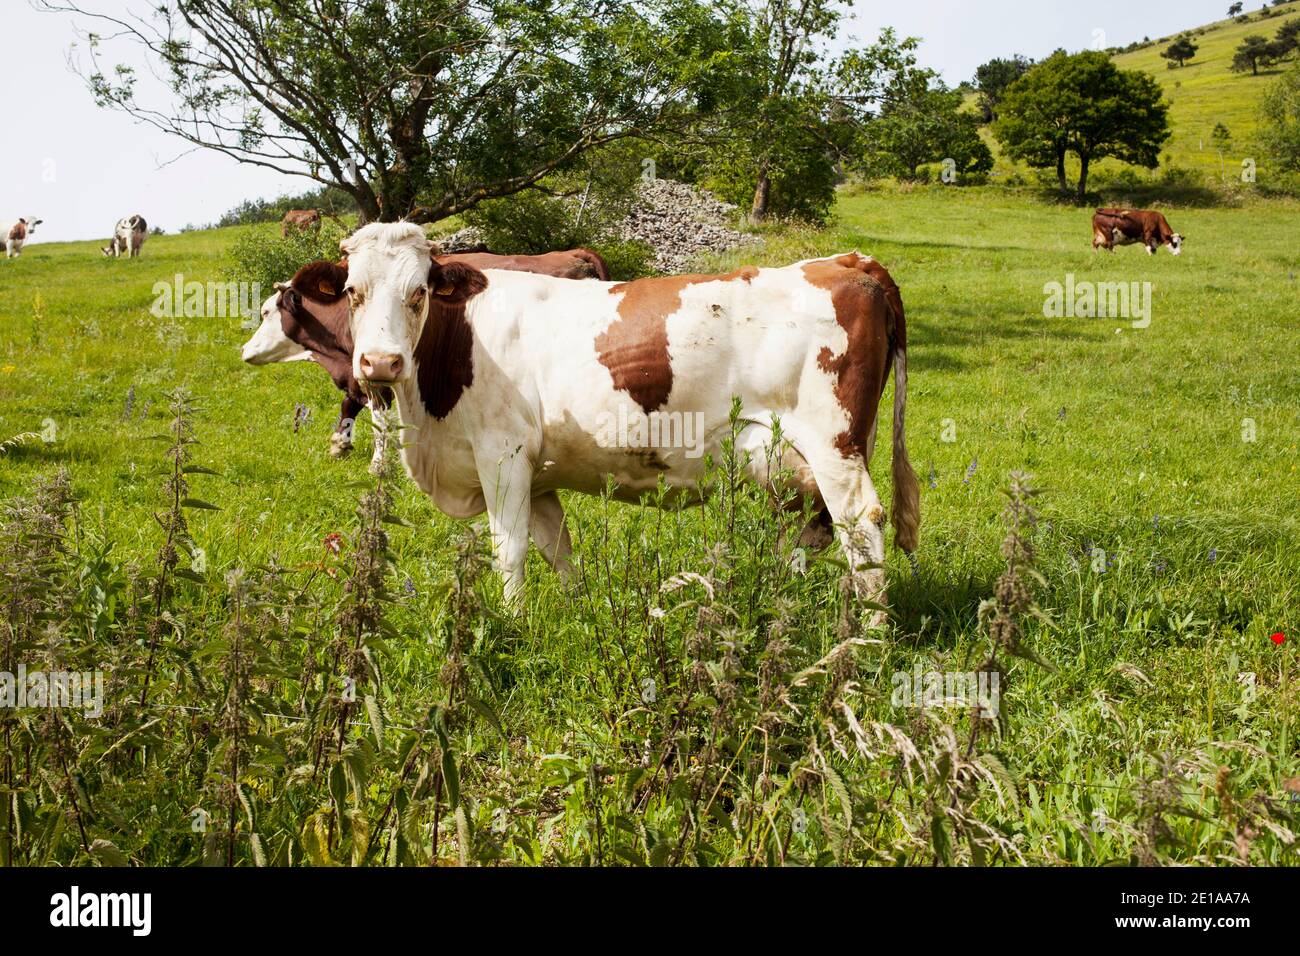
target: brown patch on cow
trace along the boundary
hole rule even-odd
[[[756,267],[744,267],[726,275],[692,274],[642,279],[615,285],[610,288],[610,295],[623,295],[617,309],[619,317],[595,338],[595,345],[599,360],[609,371],[615,390],[627,392],[647,415],[666,404],[672,389],[673,377],[667,332],[667,318],[681,307],[683,290],[691,285],[710,282],[750,281],[759,273]]]
[[[286,337],[311,352],[313,360],[327,371],[336,386],[356,402],[365,402],[365,394],[353,374],[352,362],[353,342],[351,333],[349,304],[341,295],[326,295],[321,288],[329,281],[340,287],[347,277],[339,278],[337,265],[326,261],[316,261],[301,268],[288,285],[282,289],[277,299],[282,329]]]
[[[12,226],[8,234],[8,239],[17,241],[24,240],[27,234],[27,231],[25,222],[19,221]]]
[[[459,262],[481,270],[494,269],[532,273],[568,279],[608,279],[608,271],[605,262],[598,254],[585,249],[578,248],[573,250],[551,252],[538,255],[499,255],[487,252],[458,253],[433,256],[435,262],[444,263]]]
[[[848,333],[846,352],[837,356],[828,348],[823,348],[817,356],[818,368],[836,378],[834,392],[838,402],[848,415],[850,427],[835,438],[835,446],[844,458],[861,457],[865,462],[868,451],[867,445],[888,377],[894,350],[899,342],[905,342],[904,313],[899,290],[884,267],[873,260],[852,253],[834,259],[817,261],[803,266],[805,277],[814,287],[830,291],[838,324]]]
[[[473,331],[466,318],[466,302],[488,286],[487,276],[464,261],[442,262],[434,259],[429,272],[429,284],[439,298],[430,297],[427,316],[414,353],[417,379],[422,401],[429,414],[440,421],[448,416],[465,390],[473,384]]]

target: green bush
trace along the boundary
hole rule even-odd
[[[339,242],[347,233],[336,223],[326,220],[318,231],[305,230],[282,238],[278,227],[254,226],[242,230],[231,247],[228,277],[236,281],[260,284],[269,293],[276,282],[287,281],[304,265],[316,259],[336,260],[340,257]]]
[[[636,197],[636,185],[641,169],[637,148],[628,145],[607,148],[588,158],[582,168],[548,178],[536,188],[481,203],[463,215],[464,222],[480,230],[489,249],[496,253],[534,255],[559,249],[587,247],[601,254],[609,264],[611,278],[626,280],[650,274],[653,250],[644,243],[613,238],[618,223],[627,215]]]

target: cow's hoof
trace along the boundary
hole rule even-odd
[[[377,477],[382,473],[384,463],[381,457],[372,460],[368,468],[370,474]]]

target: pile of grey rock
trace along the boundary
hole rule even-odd
[[[609,238],[624,241],[641,241],[654,250],[652,265],[658,271],[670,274],[684,272],[700,255],[723,252],[737,247],[760,244],[761,240],[756,236],[738,231],[743,216],[737,207],[718,199],[708,192],[684,183],[653,178],[637,179],[637,195],[625,217],[611,228]],[[443,254],[486,251],[483,234],[474,227],[467,227],[437,240]],[[491,250],[507,253],[511,250]]]
[[[722,201],[705,191],[684,183],[652,178],[638,180],[638,196],[630,211],[613,231],[618,239],[643,241],[654,250],[653,266],[664,273],[679,273],[701,254],[723,252],[740,246],[760,244],[758,237],[741,232],[735,227],[740,224],[741,214],[736,206]]]

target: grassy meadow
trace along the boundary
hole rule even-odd
[[[447,520],[401,475],[370,479],[368,426],[345,462],[326,455],[339,401],[327,377],[311,363],[245,368],[238,318],[154,318],[154,282],[223,280],[235,229],[150,238],[139,261],[103,260],[92,242],[37,244],[0,266],[0,444],[0,468],[4,657],[105,670],[105,713],[2,711],[0,862],[191,864],[1066,864],[1163,863],[1295,865],[1300,768],[1297,646],[1300,515],[1296,202],[1170,213],[1189,241],[1184,256],[1092,253],[1088,211],[1048,206],[1008,190],[923,188],[846,192],[828,229],[770,231],[763,246],[707,265],[774,264],[856,248],[885,262],[902,289],[909,317],[909,448],[922,485],[922,534],[915,567],[892,549],[887,559],[894,619],[885,631],[863,630],[844,602],[835,551],[794,569],[779,520],[718,461],[716,497],[703,509],[661,512],[572,495],[565,497],[582,573],[569,591],[531,554],[528,614],[511,618],[484,563],[482,524]],[[1152,322],[1044,316],[1045,284],[1150,282]],[[999,719],[954,703],[898,704],[899,674],[972,672],[988,665],[1000,675]],[[995,643],[982,601],[1004,596],[1009,554],[1043,617],[1021,600],[1002,601],[1014,638]],[[1007,491],[1015,470],[1032,475],[1034,523],[1022,511],[1008,544]],[[887,434],[871,470],[889,502]],[[66,468],[74,503],[39,482]],[[173,470],[177,434],[186,463],[213,471]]]

